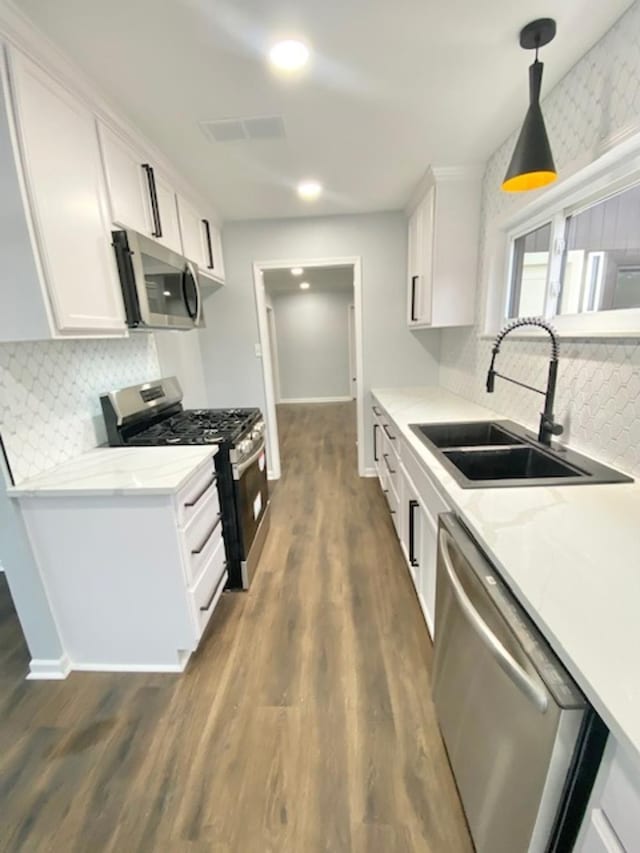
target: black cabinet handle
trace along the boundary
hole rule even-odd
[[[394,475],[396,474],[396,470],[395,470],[390,467],[389,458],[389,454],[385,453],[384,452],[383,456],[387,469],[388,470],[390,474]]]
[[[374,461],[378,463],[379,459],[377,452],[377,434],[376,430],[379,428],[379,424],[373,424],[373,441]]]
[[[200,607],[200,610],[204,612],[209,610],[214,599],[221,585],[224,581],[224,577],[222,577],[214,587],[213,591],[209,599],[205,605]],[[223,566],[223,575],[225,570],[227,566],[226,560]]]
[[[415,316],[416,289],[418,275],[414,275],[411,279],[411,321],[414,322],[418,321],[419,318]]]
[[[418,567],[419,563],[415,557],[415,511],[419,505],[418,501],[411,499],[409,502],[409,561],[412,567]]]
[[[380,416],[382,413],[381,409],[380,411],[376,406],[373,406],[372,408],[375,415]]]
[[[207,266],[208,269],[214,269],[214,258],[213,254],[212,245],[210,223],[207,219],[202,219],[202,223],[204,224],[207,242],[207,246],[209,259],[209,262]]]
[[[390,432],[387,424],[383,424],[383,428],[387,436],[390,440],[396,440],[396,437]]]
[[[157,238],[162,237],[162,230],[157,192],[154,169],[150,164],[146,163],[141,165],[145,171],[147,178],[151,207],[154,224],[154,230],[151,235]]]
[[[199,555],[204,549],[212,537],[219,525],[221,520],[221,515],[222,514],[218,513],[216,520],[214,524],[203,540],[198,548],[190,550],[192,555]]]

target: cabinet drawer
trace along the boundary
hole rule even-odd
[[[419,462],[414,455],[412,450],[407,443],[402,442],[402,462],[408,476],[414,486],[426,508],[433,518],[437,520],[438,515],[451,509],[441,495],[431,478],[425,470],[424,463]]]
[[[213,553],[222,537],[222,524],[217,489],[208,490],[207,497],[201,503],[196,514],[191,520],[183,535],[189,585],[198,579],[209,557]]]
[[[588,819],[588,828],[581,844],[579,853],[626,853],[625,849],[621,846],[604,813],[599,809],[593,809]]]
[[[211,465],[204,468],[192,478],[177,496],[178,526],[185,527],[196,513],[212,491],[217,493],[216,478],[212,457]]]
[[[216,547],[210,555],[199,578],[192,588],[191,592],[196,610],[199,627],[203,632],[215,608],[224,588],[227,576],[224,543],[221,537]]]
[[[394,487],[397,496],[399,495],[400,473],[400,463],[398,458],[392,449],[390,441],[384,440],[381,447],[383,467],[386,473],[388,482]]]
[[[632,766],[630,758],[617,746],[614,759],[602,794],[600,804],[609,822],[623,846],[629,853],[640,850],[640,780],[636,768]]]

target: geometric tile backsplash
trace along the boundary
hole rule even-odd
[[[135,333],[126,339],[112,340],[106,339],[30,342],[0,344],[0,431],[16,483],[39,473],[106,441],[99,400],[100,394],[114,388],[138,383],[159,377],[160,371],[153,334]]]
[[[561,340],[555,415],[566,429],[560,440],[640,478],[640,339],[618,340]],[[640,4],[638,0],[543,100],[543,110],[557,168],[593,158],[599,144],[640,121]],[[497,379],[492,396],[485,393],[485,380],[493,342],[479,338],[477,327],[443,330],[441,340],[440,383],[451,390],[537,430],[542,397]],[[488,160],[483,181],[478,281],[485,282],[484,266],[487,262],[486,225],[505,215],[518,200],[499,188],[516,140],[516,132]],[[549,355],[548,341],[530,342],[507,338],[499,354],[499,371],[544,389]],[[487,295],[479,291],[477,303],[479,317]]]

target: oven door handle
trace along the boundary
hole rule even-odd
[[[239,480],[247,469],[257,460],[265,449],[265,441],[263,438],[258,448],[249,458],[240,463],[233,465],[233,475],[235,480]]]
[[[453,566],[450,555],[450,547],[456,543],[445,529],[440,528],[439,540],[442,562],[454,596],[462,612],[480,639],[501,669],[532,703],[540,713],[544,714],[548,708],[548,701],[546,693],[529,675],[520,665],[491,630],[474,607],[458,578]]]

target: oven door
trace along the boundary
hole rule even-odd
[[[202,325],[202,308],[197,265],[141,234],[127,230],[113,233],[113,240],[129,326],[136,328],[163,328],[189,330]]]
[[[242,588],[248,588],[265,541],[269,526],[270,512],[265,445],[263,438],[258,445],[246,459],[233,465],[233,470],[242,574]]]

